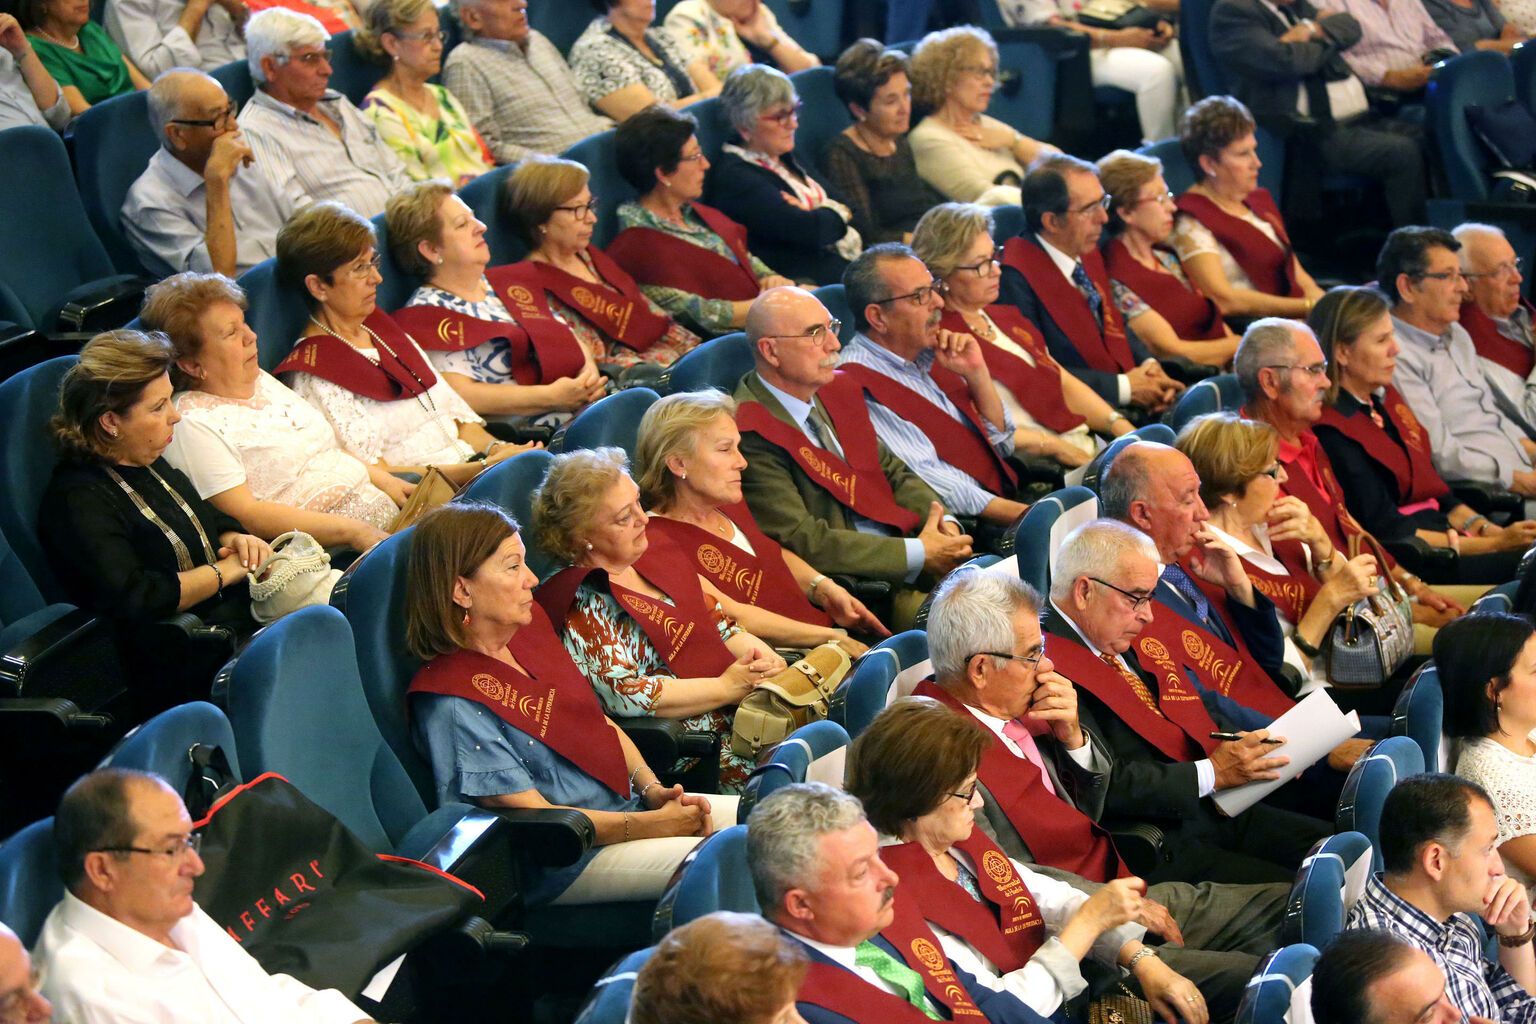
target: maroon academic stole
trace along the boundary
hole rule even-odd
[[[1165,643],[1143,631],[1126,654],[1136,654],[1157,682],[1158,692],[1152,693],[1142,678],[1129,668],[1113,668],[1079,641],[1050,633],[1045,639],[1047,652],[1061,674],[1096,697],[1139,736],[1175,763],[1193,761],[1206,757],[1216,744],[1208,735],[1217,728]],[[1158,609],[1156,614],[1175,615],[1170,609]]]
[[[696,571],[732,598],[800,621],[829,626],[833,622],[826,613],[811,604],[788,568],[779,545],[760,531],[744,503],[719,508],[746,536],[753,550],[749,552],[694,524],[652,514],[646,530],[651,538],[662,537],[685,553],[691,552]]]
[[[1288,471],[1286,482],[1280,486],[1283,494],[1296,496],[1304,502],[1323,526],[1339,555],[1347,557],[1350,539],[1359,537],[1367,532],[1346,508],[1342,491],[1325,451],[1319,445],[1315,445],[1316,466],[1325,486],[1321,491],[1299,467]],[[1388,562],[1386,569],[1395,568],[1396,563],[1390,554],[1384,553]],[[1277,557],[1281,548],[1276,545]]]
[[[437,381],[436,375],[412,339],[386,314],[376,309],[364,320],[364,326],[372,330],[382,344],[375,347],[380,362],[375,363],[341,338],[322,333],[303,337],[274,371],[279,375],[296,372],[312,374],[364,397],[379,401],[392,401],[424,395]]]
[[[1244,559],[1243,567],[1253,586],[1271,600],[1288,620],[1294,624],[1299,623],[1322,585],[1312,574],[1306,548],[1298,539],[1271,542],[1273,556],[1288,571],[1284,574],[1272,573]]]
[[[707,227],[723,240],[735,259],[727,258],[702,246],[653,228],[631,227],[619,233],[606,248],[607,255],[640,284],[671,288],[712,299],[739,301],[755,298],[760,290],[747,246],[747,233],[744,227],[713,208],[694,202],[690,208]]]
[[[1231,254],[1258,291],[1275,296],[1301,297],[1303,292],[1296,276],[1293,250],[1280,213],[1268,191],[1257,187],[1243,202],[1256,215],[1273,227],[1279,240],[1279,246],[1250,222],[1226,212],[1205,196],[1187,192],[1177,200],[1177,209],[1193,217],[1208,229]]]
[[[983,752],[977,775],[1038,863],[1079,874],[1090,881],[1103,882],[1128,875],[1108,832],[1070,803],[1046,788],[1039,768],[1023,756],[1016,756],[994,737]],[[934,698],[957,714],[970,716],[970,712],[954,697],[930,679],[915,687],[913,695]]]
[[[1023,274],[1057,325],[1067,336],[1090,369],[1108,373],[1125,373],[1136,366],[1126,333],[1123,319],[1113,299],[1108,276],[1100,253],[1093,248],[1081,256],[1082,265],[1100,296],[1103,325],[1101,330],[1086,299],[1075,284],[1066,277],[1047,253],[1037,243],[1016,236],[1005,243],[1003,263]]]
[[[1017,475],[988,440],[987,426],[976,409],[963,377],[935,363],[930,365],[928,374],[965,420],[963,424],[924,396],[877,371],[859,363],[845,363],[836,373],[855,384],[876,401],[919,429],[942,455],[943,459],[964,472],[993,494],[1012,493],[1017,484]]]
[[[526,675],[504,662],[472,650],[463,649],[439,656],[422,666],[410,683],[408,693],[428,693],[459,697],[481,704],[511,726],[535,738],[625,800],[631,795],[623,748],[587,680],[572,661],[542,608],[533,608],[533,621],[517,630],[507,648],[531,675]]]
[[[1109,277],[1125,285],[1168,321],[1178,338],[1211,340],[1225,337],[1226,329],[1219,307],[1191,283],[1186,283],[1174,274],[1149,268],[1134,258],[1120,237],[1109,242],[1104,254]]]
[[[984,902],[977,902],[941,873],[930,854],[918,842],[882,847],[881,859],[900,876],[900,898],[916,903],[924,918],[976,947],[1003,974],[1022,968],[1045,941],[1045,925],[1035,900],[1010,860],[981,829],[975,827],[968,838],[955,846],[970,857]]]
[[[584,582],[608,593],[637,624],[676,677],[684,678],[715,677],[735,663],[735,656],[720,638],[709,601],[685,555],[658,538],[653,538],[646,554],[635,565],[636,570],[671,600],[671,604],[613,583],[602,569],[570,566],[556,573],[536,589],[535,597],[553,621],[564,623],[575,600],[577,588]]]
[[[922,517],[899,504],[880,464],[877,439],[860,391],[853,391],[850,402],[840,402],[836,409],[824,400],[830,388],[822,388],[821,396],[847,460],[812,444],[808,437],[798,428],[779,419],[758,402],[742,402],[735,418],[740,431],[754,433],[787,453],[808,478],[828,492],[841,505],[852,510],[857,515],[909,534],[923,523]]]
[[[989,340],[976,338],[988,368],[995,381],[1007,387],[1022,407],[1045,429],[1058,433],[1070,431],[1086,421],[1067,406],[1061,387],[1061,371],[1049,351],[1037,328],[1013,306],[996,304],[986,308],[986,312],[996,326],[1033,357],[1034,365]],[[944,311],[940,327],[959,333],[975,335],[960,313],[952,308]]]
[[[1273,718],[1278,717],[1294,706],[1294,701],[1285,694],[1252,655],[1239,631],[1228,626],[1236,645],[1229,644],[1218,634],[1166,607],[1159,607],[1138,639],[1138,644],[1149,638],[1153,639],[1205,687]],[[1213,614],[1228,599],[1224,590],[1194,575],[1186,563],[1185,572],[1211,603]]]
[[[1500,333],[1494,320],[1481,310],[1474,301],[1470,299],[1461,306],[1459,321],[1469,334],[1480,357],[1491,360],[1523,379],[1528,378],[1536,364],[1536,352],[1531,347],[1509,338]],[[1522,298],[1520,303],[1531,315],[1536,315],[1536,308]]]
[[[1384,427],[1376,424],[1371,415],[1371,406],[1366,406],[1347,416],[1332,405],[1325,405],[1319,425],[1333,428],[1360,445],[1377,463],[1386,467],[1394,476],[1397,487],[1397,504],[1407,505],[1440,498],[1450,490],[1434,468],[1427,434],[1400,393],[1388,385],[1382,397],[1382,407],[1395,428],[1401,441],[1394,440]]]
[[[583,347],[568,328],[549,317],[539,325],[537,309],[530,318],[531,292],[517,286],[510,288],[500,276],[502,288],[492,287],[507,309],[523,319],[519,322],[487,321],[445,308],[425,305],[409,306],[396,311],[394,318],[405,330],[421,340],[422,348],[437,351],[465,351],[497,339],[507,340],[513,380],[523,386],[545,384],[579,374],[585,363]],[[528,324],[537,324],[537,330],[530,331]]]
[[[638,352],[644,352],[666,333],[672,324],[668,317],[653,313],[634,279],[596,246],[589,246],[586,252],[603,283],[596,284],[568,273],[548,263],[528,259],[490,271],[487,276],[500,293],[502,287],[523,289],[529,302],[542,314],[554,319],[546,294],[553,294],[605,335]],[[534,328],[518,312],[513,313],[533,334]]]
[[[936,1007],[948,1010],[949,1019],[986,1021],[966,991],[915,902],[902,899],[898,885],[893,921],[879,933],[895,950],[895,956],[922,977],[927,996]],[[839,1014],[861,1024],[901,1024],[931,1024],[931,1018],[903,998],[868,983],[852,971],[836,965],[813,960],[796,999]]]

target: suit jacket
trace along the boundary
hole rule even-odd
[[[761,530],[823,572],[881,579],[902,585],[908,572],[905,543],[902,538],[858,531],[850,512],[804,473],[789,454],[755,434],[744,433],[740,448],[749,465],[742,475],[743,494]],[[931,502],[939,500],[936,493],[881,443],[880,461],[898,504],[926,519]],[[760,402],[775,417],[800,429],[753,371],[745,376],[735,392],[736,400]],[[825,418],[827,411],[816,403]]]
[[[723,153],[714,163],[707,178],[708,203],[747,228],[749,250],[776,272],[796,280],[813,280],[819,285],[837,283],[847,262],[831,248],[844,235],[849,225],[837,211],[826,206],[807,212],[784,201],[785,183],[771,171],[746,161],[733,153]],[[826,187],[806,164],[795,164],[809,177]],[[794,163],[792,154],[784,160]]]
[[[1016,307],[1026,318],[1039,327],[1053,358],[1113,406],[1120,405],[1118,375],[1088,368],[1082,356],[1064,329],[1056,323],[1026,277],[1013,267],[1004,265],[1002,269],[999,302]],[[1128,324],[1124,330],[1133,356],[1138,364],[1152,355]],[[1026,227],[1018,236],[1028,244],[1038,247],[1035,234]]]
[[[1222,622],[1230,633],[1240,633],[1260,667],[1287,693],[1292,692],[1291,683],[1283,676],[1284,638],[1272,601],[1254,589],[1255,605],[1252,609],[1229,597],[1220,604],[1211,603],[1211,615]],[[1217,691],[1205,688],[1194,673],[1186,670],[1186,676],[1200,693],[1208,712],[1229,722],[1244,731],[1266,728],[1271,721],[1270,717],[1247,707]],[[1202,630],[1206,628],[1199,620],[1191,603],[1170,584],[1160,578],[1154,592],[1154,601]]]
[[[1316,75],[1322,82],[1338,80],[1352,73],[1341,54],[1361,38],[1360,25],[1350,14],[1338,13],[1320,19],[1311,0],[1292,0],[1291,8],[1299,18],[1316,20],[1325,33],[1322,39],[1284,43],[1279,39],[1290,27],[1258,0],[1217,0],[1210,14],[1210,43],[1236,97],[1247,105],[1260,124],[1285,132],[1297,117],[1298,88]]]
[[[1113,764],[1113,754],[1101,739],[1084,725],[1084,735],[1100,763],[1106,766],[1105,772],[1096,772],[1082,767],[1068,755],[1060,743],[1050,736],[1035,737],[1047,774],[1058,797],[1090,819],[1098,821],[1104,813],[1109,778]],[[1009,857],[1084,888],[1096,887],[1098,883],[1086,882],[1074,873],[1040,865],[1024,839],[1017,831],[992,793],[983,785],[980,790],[984,800],[982,812],[976,818],[977,823]]]

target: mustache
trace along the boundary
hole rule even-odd
[[[841,359],[840,354],[835,354],[821,360],[818,364],[818,368],[829,369],[835,369],[840,365]]]
[[[882,897],[881,910],[891,904],[894,898],[895,887],[891,886],[886,889]]]

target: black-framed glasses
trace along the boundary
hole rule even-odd
[[[1517,257],[1512,260],[1500,263],[1488,271],[1475,273],[1463,271],[1462,276],[1468,279],[1495,278],[1513,276],[1523,271],[1523,258]]]
[[[977,263],[969,265],[961,265],[954,267],[955,271],[967,271],[973,273],[978,277],[985,278],[993,276],[1000,272],[1003,249],[999,245],[990,256]]]
[[[589,216],[596,219],[599,201],[594,195],[586,204],[579,204],[556,206],[553,210],[569,212],[578,217],[584,217]]]
[[[876,304],[882,305],[911,299],[914,305],[921,306],[926,305],[931,297],[939,293],[939,284],[931,280],[928,284],[906,294],[883,299],[875,300]]]
[[[1105,193],[1095,200],[1080,207],[1069,209],[1068,214],[1091,215],[1097,210],[1107,211],[1111,206],[1113,201],[1111,194]]]
[[[1138,594],[1125,590],[1098,577],[1089,577],[1089,579],[1121,595],[1131,602],[1133,612],[1139,611],[1148,605],[1152,599],[1152,594]]]
[[[819,324],[813,325],[804,332],[797,334],[777,334],[764,336],[779,339],[807,339],[821,345],[829,338],[838,336],[842,326],[842,321],[832,316],[825,325]]]
[[[389,33],[399,40],[428,42],[435,40],[446,46],[448,39],[448,34],[444,29],[433,32],[406,32],[390,28]]]
[[[190,853],[199,853],[202,843],[202,833],[189,833],[185,838],[158,849],[134,846],[103,847],[91,852],[133,853],[178,859]]]
[[[237,110],[235,105],[231,104],[221,110],[211,118],[206,119],[172,118],[169,123],[190,127],[213,128],[222,128],[236,122]]]
[[[794,104],[784,110],[774,113],[765,113],[759,116],[763,119],[775,122],[781,125],[786,125],[790,121],[799,117],[803,108],[803,101],[796,100]]]
[[[1413,275],[1416,279],[1433,279],[1443,281],[1448,281],[1465,280],[1467,276],[1460,269],[1437,272],[1424,272],[1419,274]]]
[[[1329,363],[1326,359],[1312,364],[1271,364],[1260,368],[1284,370],[1288,371],[1299,370],[1313,376],[1326,377]]]
[[[1035,669],[1044,656],[1044,648],[1040,647],[1031,654],[1022,655],[1002,652],[986,651],[978,653],[987,656],[1022,663],[1026,668]]]
[[[962,792],[951,792],[946,796],[962,800],[968,805],[972,803],[980,787],[979,780],[972,784],[968,791]]]

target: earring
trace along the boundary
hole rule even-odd
[[[665,179],[661,179],[661,184],[664,188],[671,189],[671,182]]]
[[[107,432],[109,436],[115,439],[119,436],[117,430],[112,428],[107,428]]]
[[[465,607],[461,624],[466,628],[470,626],[471,622],[471,614],[469,609]]]
[[[435,265],[440,266],[444,265],[444,258],[440,254],[435,261]]]
[[[593,545],[590,541],[585,543],[585,549],[590,552],[593,548]]]
[[[680,480],[687,480],[687,473],[688,472],[684,471],[680,473]]]

